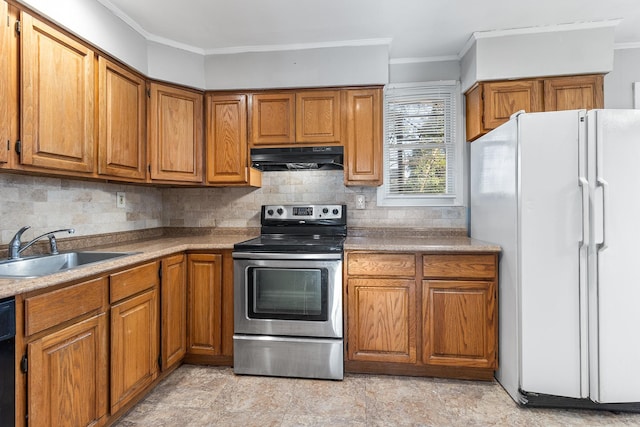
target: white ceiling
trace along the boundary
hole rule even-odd
[[[98,0],[149,39],[203,54],[208,54],[315,47],[389,43],[390,60],[421,58],[437,59],[457,56],[474,32],[549,26],[567,24],[589,25],[603,21],[620,20],[615,30],[615,44],[621,47],[640,47],[640,0],[354,0]]]

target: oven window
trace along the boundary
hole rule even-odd
[[[328,277],[327,270],[322,268],[313,269],[275,268],[251,268],[250,278],[251,282],[248,287],[248,312],[250,318],[269,319],[326,321],[328,317],[327,301]]]

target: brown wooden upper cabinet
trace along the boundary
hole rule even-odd
[[[151,180],[196,183],[203,183],[203,94],[199,92],[153,82],[150,86],[148,147],[149,151]]]
[[[250,145],[276,145],[303,144],[337,144],[341,142],[341,90],[303,90],[301,91],[259,93],[252,95]]]
[[[98,63],[99,73],[99,99],[98,174],[134,181],[143,181],[146,177],[146,167],[145,97],[146,83],[143,77],[130,71],[103,57],[99,57]]]
[[[217,94],[207,93],[206,98],[206,150],[207,168],[206,175],[208,184],[229,185],[260,185],[260,172],[251,169],[249,163],[247,132],[247,94]]]
[[[593,75],[591,76],[582,76],[550,78],[544,80],[544,111],[552,111],[569,110],[579,108],[589,109],[600,108],[604,108],[603,79],[603,75]]]
[[[21,164],[42,168],[84,173],[92,173],[94,168],[94,108],[95,56],[92,50],[75,39],[35,18],[23,11],[21,15],[21,94],[22,98],[21,113]]]
[[[11,138],[10,131],[10,115],[9,110],[10,102],[11,70],[12,70],[10,58],[11,58],[11,29],[9,25],[0,25],[0,166],[7,163],[9,159],[9,145],[4,145],[9,143]],[[0,22],[9,22],[8,5],[5,1],[0,1]]]
[[[251,120],[251,137],[250,141],[251,145],[289,144],[295,142],[295,94],[291,92],[289,93],[264,93],[252,95]]]
[[[329,91],[305,91],[296,93],[296,118],[295,122],[296,136],[296,142],[301,143],[335,143],[340,142],[341,112],[340,91],[334,90]]]
[[[378,88],[358,89],[345,91],[346,117],[343,140],[345,152],[345,185],[378,186],[382,184],[382,137],[383,133],[382,126],[382,89]]]
[[[581,109],[604,108],[603,83],[603,75],[588,75],[535,79],[530,79],[476,83],[466,94],[466,136],[468,141],[472,141],[482,135],[506,122],[513,113],[522,110],[527,112],[554,111],[574,109]]]

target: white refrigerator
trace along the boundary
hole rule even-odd
[[[640,249],[640,110],[574,110],[569,111],[521,114],[470,144],[470,237],[499,244],[502,248],[499,273],[499,367],[496,378],[517,403],[534,406],[561,406],[640,411]]]

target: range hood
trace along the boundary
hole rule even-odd
[[[262,171],[308,170],[339,170],[343,169],[343,146],[316,146],[314,147],[263,148],[251,149],[251,157],[252,167]]]

